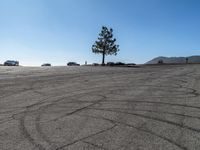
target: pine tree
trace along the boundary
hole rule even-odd
[[[102,65],[105,65],[105,56],[108,55],[117,55],[117,53],[119,50],[119,45],[117,45],[115,44],[116,40],[117,39],[113,38],[113,30],[112,28],[108,29],[107,27],[103,26],[100,34],[99,35],[98,40],[94,43],[96,44],[92,45],[92,49],[93,53],[98,54],[102,54]]]

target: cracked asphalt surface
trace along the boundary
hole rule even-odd
[[[75,67],[4,67],[0,67],[0,150],[200,150],[200,65],[164,65],[162,66],[143,66],[140,68],[106,67],[91,67],[87,66]]]

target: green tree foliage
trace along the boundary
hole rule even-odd
[[[94,43],[96,44],[92,45],[92,49],[93,53],[98,54],[102,54],[102,65],[105,65],[105,56],[108,55],[117,55],[117,53],[119,50],[119,45],[117,45],[115,44],[116,40],[117,39],[113,38],[113,30],[112,28],[108,29],[107,27],[103,26],[100,34],[99,35],[98,40]]]

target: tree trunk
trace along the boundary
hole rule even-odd
[[[105,52],[103,52],[102,57],[102,66],[105,66]]]

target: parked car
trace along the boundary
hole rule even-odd
[[[100,66],[100,64],[96,63],[91,64],[94,66]]]
[[[116,64],[113,62],[107,62],[107,66],[114,66]]]
[[[159,61],[158,59],[158,64],[163,64],[164,63],[162,59],[160,59]]]
[[[51,66],[51,64],[49,63],[45,63],[40,66]]]
[[[121,66],[126,64],[121,62],[120,62],[116,62],[115,65],[117,66]]]
[[[137,64],[133,63],[128,63],[125,65],[131,66],[135,66]]]
[[[70,66],[79,66],[81,65],[75,62],[68,62],[67,65]]]
[[[6,60],[8,61],[4,62],[4,66],[19,66],[19,61],[10,60]]]

